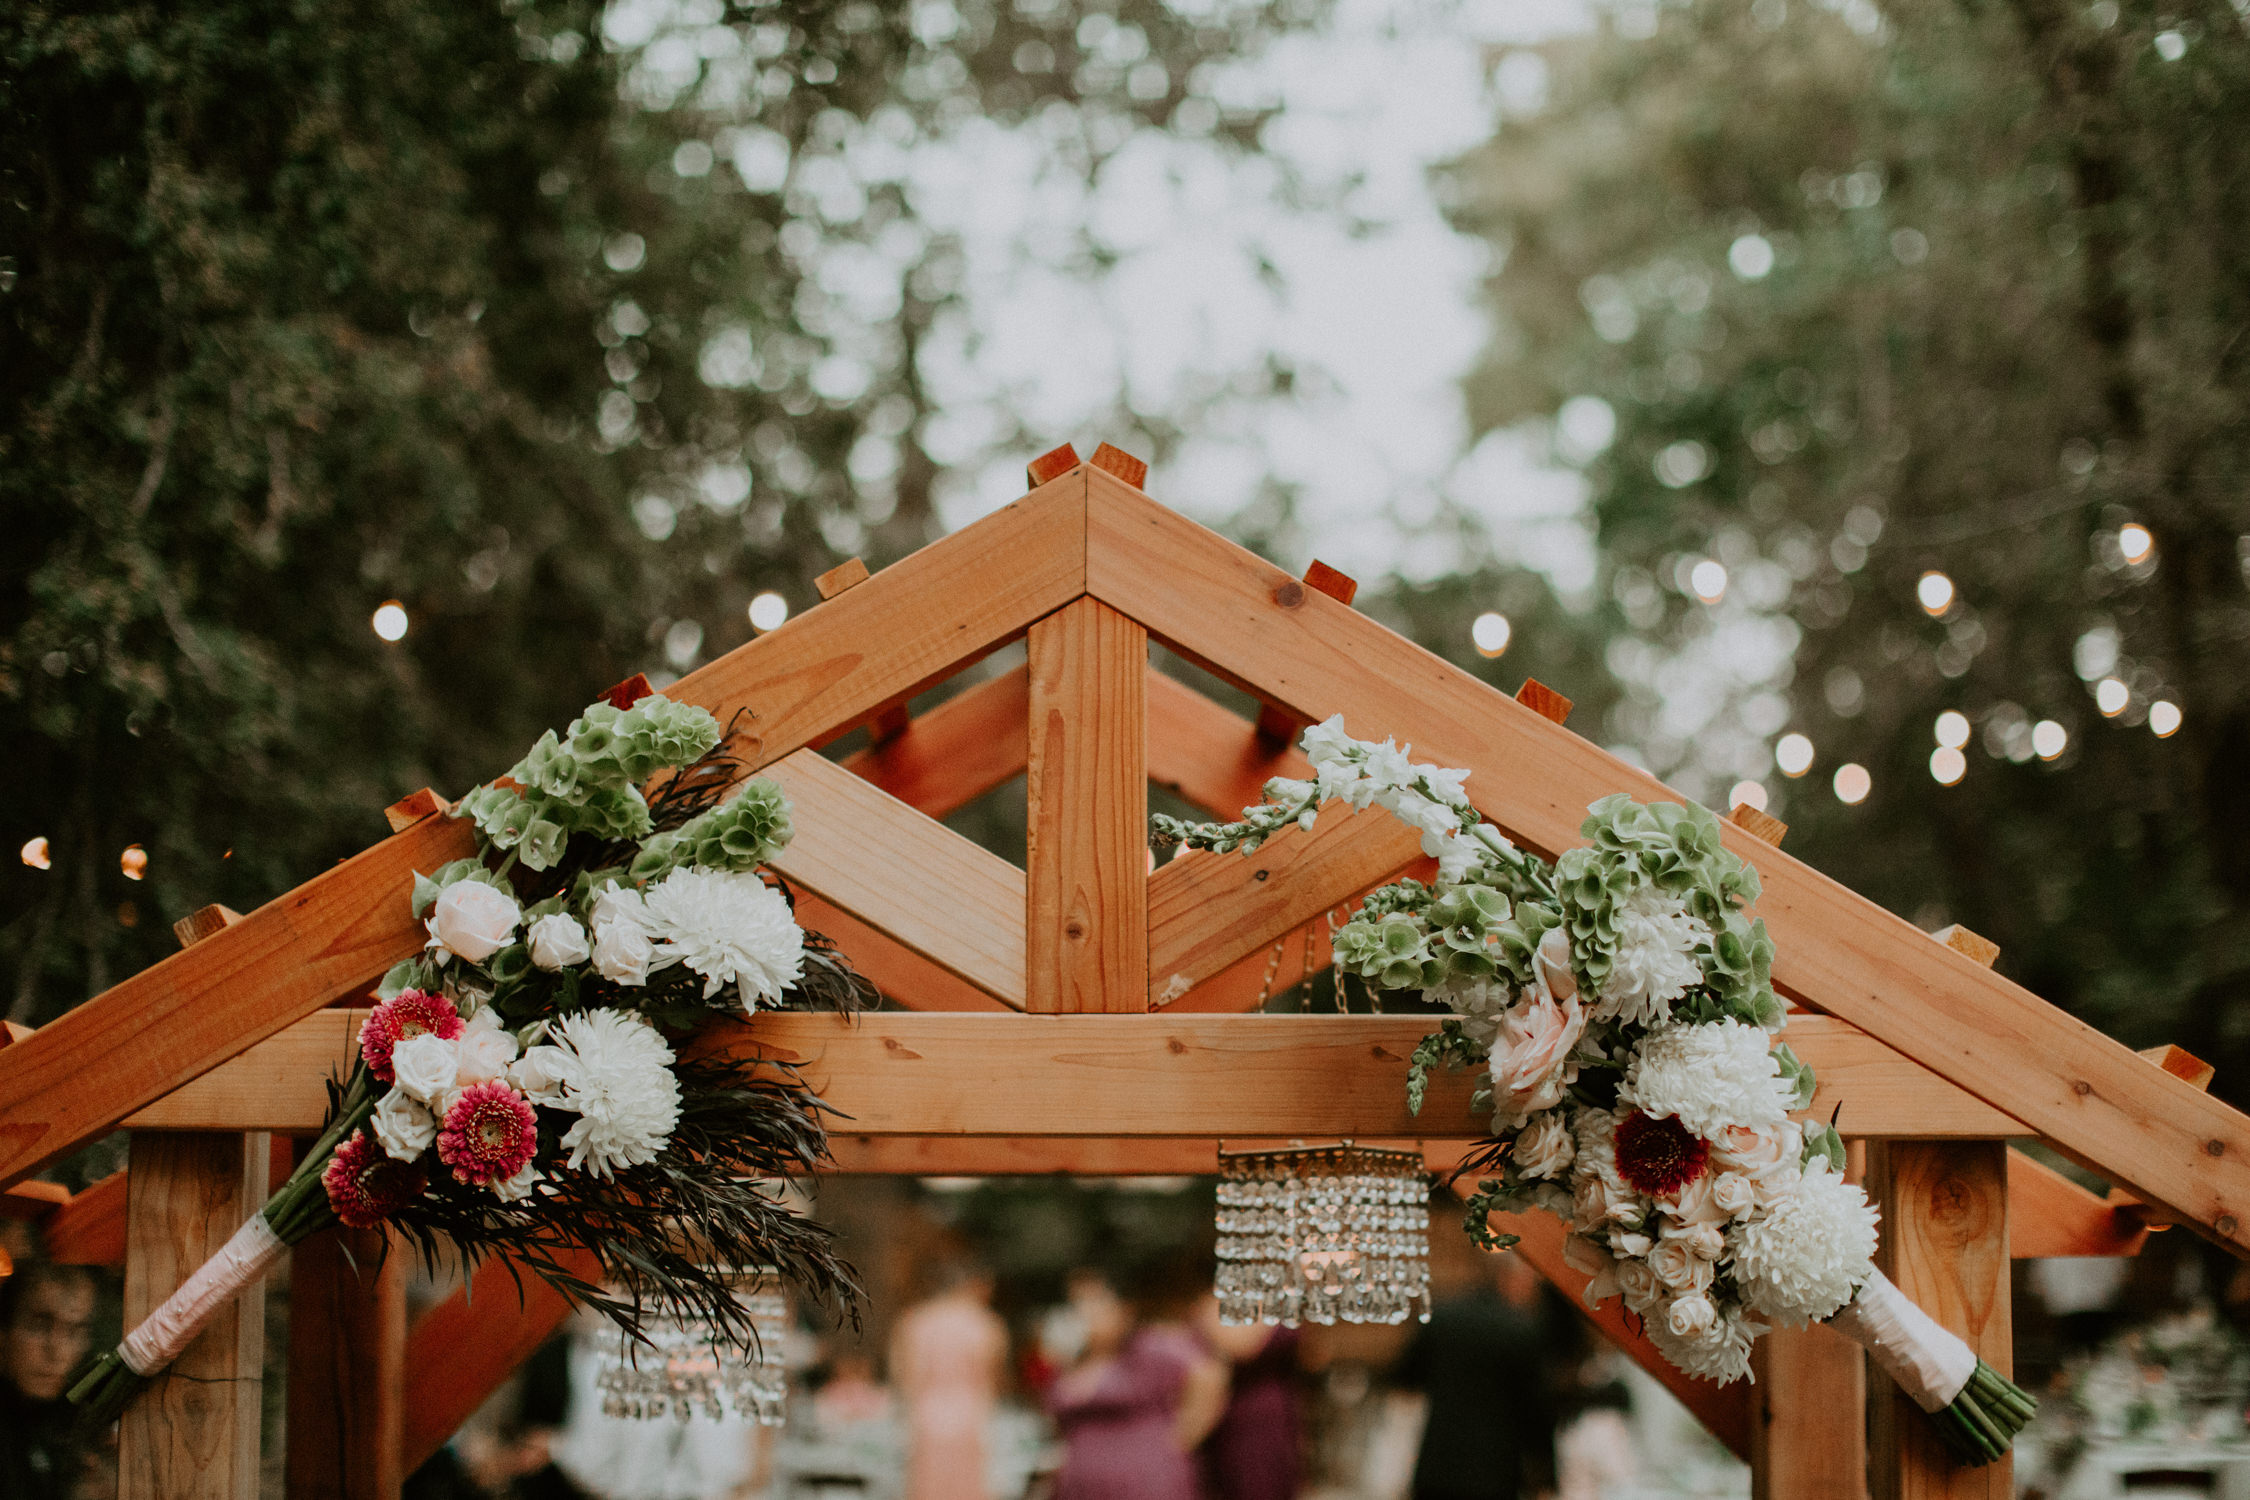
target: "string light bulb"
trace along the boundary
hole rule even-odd
[[[1487,611],[1477,616],[1472,626],[1472,641],[1479,654],[1488,658],[1499,657],[1508,647],[1512,634],[1512,627],[1505,615],[1495,611]]]
[[[142,846],[135,844],[129,846],[120,853],[120,869],[126,878],[137,881],[144,879],[148,863],[148,855]]]
[[[1966,716],[1955,710],[1946,710],[1939,715],[1935,723],[1935,738],[1938,745],[1943,748],[1958,750],[1967,744],[1971,735],[1971,725]]]
[[[383,602],[372,614],[370,624],[375,634],[384,641],[394,643],[404,638],[409,628],[409,615],[400,601],[394,599]]]
[[[1766,811],[1768,804],[1768,794],[1762,783],[1751,779],[1743,779],[1734,784],[1729,792],[1729,808],[1747,805],[1760,812]]]
[[[1698,599],[1708,605],[1718,603],[1724,596],[1728,583],[1728,575],[1725,566],[1714,559],[1706,558],[1697,562],[1690,571],[1690,586]]]
[[[23,864],[34,869],[45,870],[50,869],[52,864],[48,837],[38,835],[22,845],[20,855]]]
[[[2115,677],[2105,677],[2095,687],[2095,700],[2099,711],[2106,717],[2114,718],[2124,711],[2130,702],[2130,691],[2123,681]]]
[[[1932,752],[1929,763],[1932,776],[1941,785],[1950,786],[1956,784],[1964,777],[1967,763],[1964,753],[1958,746],[1942,745]]]
[[[762,633],[778,628],[788,618],[789,610],[787,600],[780,594],[771,590],[758,593],[749,603],[747,612],[749,621],[754,628]]]
[[[1864,766],[1854,763],[1846,763],[1838,768],[1833,779],[1833,789],[1838,799],[1847,805],[1856,805],[1864,801],[1871,791],[1872,781],[1871,775]]]
[[[2153,550],[2154,540],[2152,533],[2142,524],[2135,522],[2123,525],[2116,536],[2120,552],[2126,563],[2137,564],[2149,557]]]
[[[2064,753],[2068,743],[2068,731],[2058,722],[2050,719],[2039,721],[2032,729],[2032,744],[2034,750],[2042,760],[2052,761]]]
[[[1815,748],[1809,738],[1801,733],[1793,732],[1782,737],[1775,746],[1774,756],[1777,768],[1786,776],[1793,779],[1803,776],[1811,767],[1815,758]]]
[[[2168,700],[2159,700],[2151,705],[2148,720],[2151,731],[2161,738],[2166,738],[2177,732],[2182,722],[2182,711],[2178,705]]]
[[[1923,611],[1934,618],[1944,615],[1953,604],[1956,591],[1952,580],[1943,572],[1932,570],[1921,574],[1916,587],[1917,598]]]

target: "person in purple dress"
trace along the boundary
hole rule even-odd
[[[1085,1332],[1085,1347],[1078,1363],[1054,1383],[1046,1402],[1065,1442],[1065,1456],[1055,1483],[1053,1500],[1197,1500],[1199,1489],[1195,1450],[1217,1422],[1226,1401],[1227,1371],[1185,1328],[1143,1325],[1136,1310],[1103,1274],[1082,1270],[1071,1277],[1068,1302]]]
[[[1223,1414],[1201,1449],[1209,1500],[1295,1500],[1302,1485],[1303,1416],[1300,1329],[1264,1325],[1230,1326],[1219,1323],[1216,1299],[1206,1298],[1198,1324],[1205,1342],[1230,1366],[1230,1387]]]

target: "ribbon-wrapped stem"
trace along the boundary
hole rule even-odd
[[[1888,1376],[1931,1417],[1949,1447],[1966,1464],[1977,1467],[2000,1459],[2036,1411],[2036,1400],[1980,1359],[1962,1339],[1935,1322],[1878,1271],[1873,1273],[1850,1303],[1827,1320],[1829,1325],[1865,1347]]]

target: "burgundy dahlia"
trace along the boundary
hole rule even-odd
[[[387,1085],[395,1082],[391,1053],[399,1042],[424,1034],[435,1034],[442,1040],[452,1040],[462,1031],[463,1023],[452,1003],[442,997],[417,990],[406,990],[390,1000],[379,1003],[364,1022],[360,1036],[361,1055],[375,1077]]]
[[[505,1084],[496,1081],[477,1084],[463,1090],[445,1116],[436,1144],[440,1160],[452,1167],[456,1180],[477,1187],[512,1179],[531,1161],[537,1146],[536,1114],[528,1102]]]
[[[1710,1144],[1687,1129],[1675,1116],[1656,1118],[1636,1111],[1618,1123],[1613,1139],[1618,1175],[1636,1190],[1651,1198],[1668,1198],[1701,1177],[1708,1166]]]
[[[322,1173],[322,1185],[341,1223],[354,1228],[372,1228],[394,1217],[421,1194],[427,1181],[421,1166],[400,1162],[388,1156],[364,1131],[356,1131],[334,1153]]]

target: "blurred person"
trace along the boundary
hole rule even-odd
[[[1007,1328],[990,1306],[995,1284],[989,1271],[971,1261],[953,1260],[941,1267],[938,1292],[906,1311],[892,1334],[890,1372],[904,1406],[907,1429],[906,1500],[986,1500],[989,1490],[986,1433],[996,1409],[1008,1348]]]
[[[873,1358],[854,1349],[836,1353],[826,1378],[813,1396],[814,1420],[824,1429],[885,1420],[891,1415],[891,1393],[877,1380]]]
[[[65,1398],[69,1375],[89,1351],[97,1297],[93,1276],[82,1267],[60,1266],[25,1257],[0,1284],[0,1437],[0,1500],[70,1500],[79,1487],[84,1458],[72,1408]]]
[[[1065,1455],[1055,1483],[1054,1500],[1197,1500],[1199,1488],[1194,1452],[1213,1431],[1225,1410],[1227,1369],[1183,1327],[1142,1325],[1138,1310],[1099,1272],[1081,1269],[1070,1277],[1068,1299],[1085,1341],[1077,1363],[1054,1382],[1046,1401],[1065,1441]]]
[[[549,1429],[536,1450],[514,1449],[527,1464],[534,1455],[552,1462],[556,1478],[576,1488],[539,1490],[541,1500],[572,1493],[594,1500],[746,1500],[765,1493],[771,1481],[772,1431],[747,1415],[710,1416],[700,1411],[684,1422],[670,1415],[652,1418],[608,1415],[598,1379],[606,1359],[619,1349],[619,1332],[601,1315],[582,1309],[575,1320],[565,1356],[567,1399],[558,1429]]]
[[[1569,1341],[1547,1313],[1539,1274],[1518,1254],[1481,1255],[1486,1264],[1463,1291],[1436,1299],[1430,1321],[1417,1328],[1393,1373],[1396,1382],[1427,1395],[1427,1413],[1410,1492],[1413,1500],[1518,1500],[1551,1493],[1555,1482],[1555,1440]]]
[[[1219,1321],[1217,1299],[1205,1298],[1198,1312],[1198,1329],[1207,1345],[1227,1364],[1228,1390],[1222,1413],[1201,1449],[1205,1482],[1212,1500],[1294,1500],[1302,1484],[1303,1402],[1301,1387],[1302,1330],[1274,1325],[1228,1325]]]

